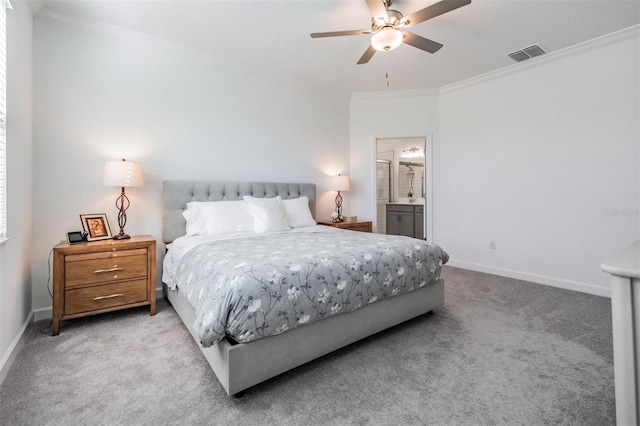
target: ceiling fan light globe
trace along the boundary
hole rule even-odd
[[[387,51],[392,50],[398,47],[402,44],[403,38],[402,32],[394,28],[390,27],[384,27],[379,31],[373,34],[371,38],[371,44],[373,48],[379,51]]]

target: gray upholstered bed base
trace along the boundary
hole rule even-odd
[[[223,340],[210,347],[202,347],[194,330],[195,312],[186,299],[176,291],[171,290],[164,286],[165,294],[182,320],[189,330],[224,388],[229,395],[234,395],[248,388],[345,346],[393,326],[431,311],[443,305],[444,301],[444,281],[440,280],[413,292],[378,301],[347,314],[333,316],[304,326],[289,330],[281,334],[260,339],[250,343],[232,345],[229,341]]]
[[[250,387],[354,342],[428,312],[444,304],[444,281],[439,281],[409,293],[381,300],[350,313],[330,317],[317,322],[293,329],[281,334],[264,338],[245,344],[232,344],[226,339],[210,347],[202,347],[194,330],[195,311],[178,290],[174,291],[163,285],[165,294],[196,341],[228,395],[235,395]],[[209,201],[241,199],[243,194],[261,197],[281,196],[285,198],[294,198],[304,195],[309,196],[311,212],[315,212],[315,184],[240,182],[177,181],[165,181],[163,185],[164,199],[163,226],[163,239],[166,244],[185,233],[185,223],[182,213],[189,201]]]

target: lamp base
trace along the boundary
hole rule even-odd
[[[131,237],[127,234],[118,234],[120,235],[116,235],[112,238],[115,240],[119,240],[130,239]]]

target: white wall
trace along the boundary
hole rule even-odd
[[[437,138],[439,122],[438,103],[438,94],[434,92],[417,92],[394,92],[374,94],[354,94],[351,101],[350,114],[350,153],[351,187],[349,212],[345,210],[347,215],[357,215],[359,219],[377,222],[375,201],[376,195],[376,171],[375,164],[376,138],[420,137],[433,136],[434,176],[437,176],[438,142]],[[437,221],[436,215],[433,221]]]
[[[385,95],[354,95],[351,104],[351,173],[357,193],[352,199],[352,210],[361,217],[373,217],[375,188],[372,154],[375,138],[424,135],[433,132],[434,240],[448,251],[453,265],[601,295],[609,295],[609,277],[598,268],[602,262],[640,237],[640,141],[639,36],[637,28],[525,63],[441,90],[439,94],[390,93]],[[489,240],[497,240],[497,249],[489,250]]]
[[[27,324],[31,311],[31,257],[32,243],[32,152],[33,148],[32,129],[32,61],[33,45],[31,12],[24,1],[14,1],[13,5],[14,9],[7,12],[7,150],[8,162],[7,171],[8,241],[0,246],[0,383],[4,377],[21,344],[20,338],[22,328]]]
[[[439,240],[459,266],[533,279],[563,287],[609,295],[609,278],[598,266],[605,260],[640,237],[638,212],[640,207],[639,60],[640,44],[637,29],[569,50],[485,79],[444,90],[440,101],[440,153],[439,196],[435,206],[440,213]],[[497,250],[489,250],[489,239],[497,240]],[[611,217],[611,211],[626,210],[622,217]]]
[[[349,94],[305,87],[302,83],[280,80],[279,76],[245,70],[220,58],[208,57],[200,52],[115,28],[49,16],[45,11],[35,21],[34,45],[35,51],[34,94],[35,98],[34,157],[35,216],[34,221],[34,309],[49,308],[52,303],[46,289],[48,252],[68,231],[80,229],[79,213],[107,213],[113,232],[117,226],[114,202],[119,190],[101,186],[104,161],[122,158],[142,162],[146,186],[127,190],[131,203],[126,230],[130,234],[150,234],[161,240],[161,182],[166,179],[299,181],[318,183],[317,216],[328,217],[332,210],[334,193],[325,192],[324,176],[348,172],[348,134]],[[164,251],[162,245],[158,250],[159,260]]]

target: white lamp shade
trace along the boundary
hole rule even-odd
[[[329,179],[329,189],[337,191],[350,191],[350,186],[349,177],[347,176],[337,175],[339,176],[331,176]]]
[[[143,186],[143,178],[141,165],[139,163],[122,160],[123,161],[107,161],[105,164],[103,179],[103,185],[107,186],[128,187],[134,187]]]
[[[371,44],[376,50],[381,51],[387,51],[392,50],[398,47],[402,44],[403,38],[402,32],[398,30],[391,27],[384,27],[371,36]]]

